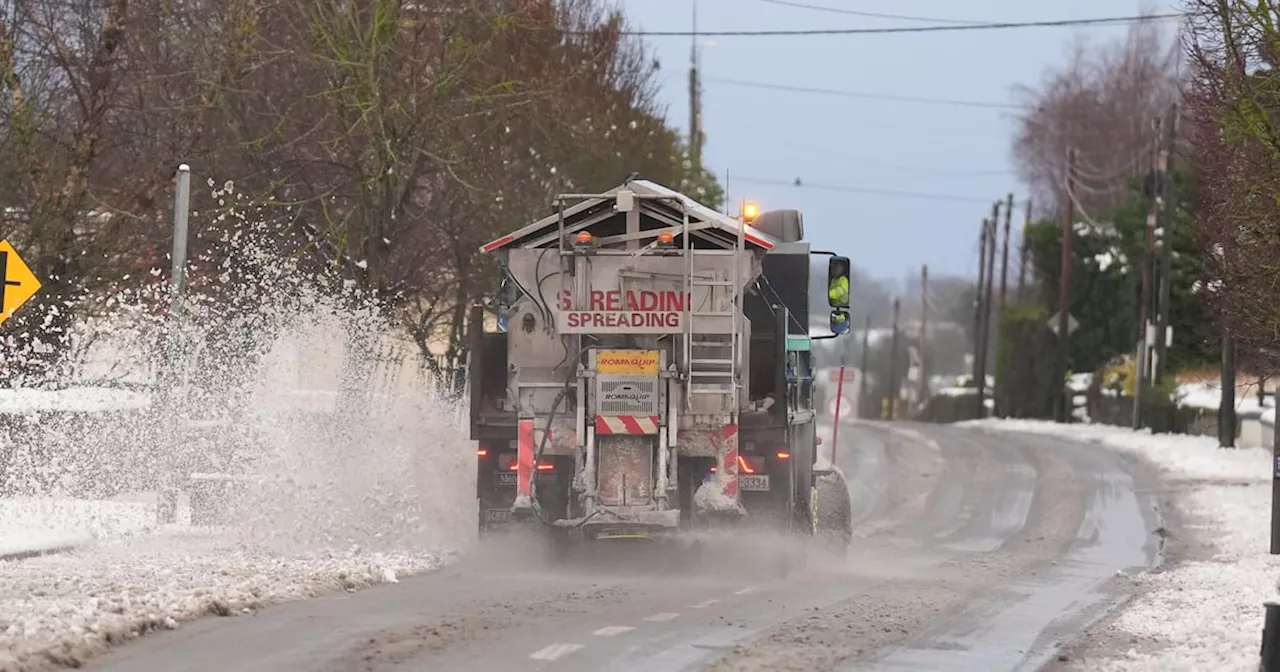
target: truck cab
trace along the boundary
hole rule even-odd
[[[811,514],[816,443],[811,338],[835,336],[848,319],[843,306],[811,300],[810,254],[799,211],[767,211],[751,219],[726,216],[654,181],[633,179],[603,194],[561,194],[551,215],[482,246],[503,270],[503,287],[489,308],[473,307],[469,323],[471,431],[479,446],[477,459],[479,522],[482,532],[515,520],[532,521],[551,531],[587,539],[615,536],[655,536],[703,527],[758,523],[809,534],[817,523]],[[811,302],[830,315],[831,332],[813,335]],[[847,282],[848,260],[837,256],[829,268],[845,270],[824,280]]]

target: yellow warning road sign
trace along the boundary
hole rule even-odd
[[[0,325],[8,320],[14,312],[32,298],[41,289],[41,283],[7,240],[0,240]]]

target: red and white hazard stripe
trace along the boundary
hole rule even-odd
[[[596,415],[596,435],[650,435],[657,434],[659,430],[659,415],[648,415],[644,416],[630,415],[610,416]]]
[[[725,496],[735,499],[739,497],[739,485],[738,478],[739,474],[738,425],[727,425],[718,437],[722,452],[721,463],[720,467],[724,484],[722,490]]]
[[[535,458],[534,421],[522,419],[518,421],[517,462],[517,497],[529,497],[532,493],[532,483]]]

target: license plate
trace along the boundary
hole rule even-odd
[[[506,471],[508,472],[498,472],[496,475],[496,482],[498,486],[516,486],[518,473]]]
[[[492,509],[486,511],[486,522],[511,522],[512,513],[509,509]]]
[[[739,485],[742,491],[768,491],[770,487],[769,483],[770,475],[739,475]]]

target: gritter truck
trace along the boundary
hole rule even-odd
[[[811,256],[826,255],[828,277],[812,279],[821,286],[848,274],[848,258],[810,250],[799,211],[779,210],[729,217],[653,181],[633,178],[606,193],[558,195],[550,215],[481,247],[495,257],[504,279],[489,309],[474,307],[469,316],[470,360],[468,365],[471,436],[477,443],[478,512],[481,535],[522,522],[548,530],[556,548],[603,538],[654,538],[739,524],[763,524],[792,533],[809,534],[816,530],[815,469],[817,455],[811,339],[836,337],[848,323],[847,302],[810,291]]]

